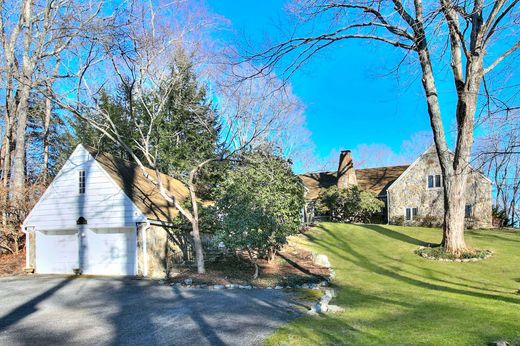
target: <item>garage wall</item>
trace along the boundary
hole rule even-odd
[[[144,222],[145,218],[133,203],[111,179],[85,148],[80,145],[76,149],[23,224],[27,226],[34,226],[38,229],[63,229],[76,227],[76,220],[81,216],[88,220],[88,227],[116,227],[133,226],[137,222]],[[79,193],[79,170],[86,170],[86,182],[84,195]]]

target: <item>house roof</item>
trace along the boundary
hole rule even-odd
[[[369,191],[378,196],[382,196],[386,195],[386,191],[391,184],[408,168],[408,165],[403,165],[401,166],[395,166],[360,169],[356,169],[355,171],[358,187],[362,190]],[[312,200],[318,198],[319,194],[322,190],[337,184],[337,172],[328,172],[305,173],[299,176],[307,190],[306,199]]]
[[[307,173],[299,175],[300,178],[306,189],[305,198],[311,200],[317,199],[321,190],[328,188],[337,184],[337,172],[317,172],[313,173]]]
[[[147,218],[151,220],[156,220],[165,222],[169,222],[178,215],[178,211],[172,203],[168,203],[161,195],[158,188],[149,180],[143,174],[140,167],[136,164],[131,162],[106,153],[99,152],[92,148],[84,146],[95,159]],[[189,192],[186,186],[180,181],[172,177],[161,173],[160,178],[165,188],[181,202],[187,199]],[[144,168],[151,176],[156,177],[156,173],[153,169]]]
[[[399,166],[394,166],[360,169],[356,169],[356,176],[358,184],[361,190],[369,191],[379,196],[386,195],[386,191],[391,184],[408,168],[408,165],[403,165]]]

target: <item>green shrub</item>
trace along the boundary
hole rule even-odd
[[[246,155],[243,160],[230,170],[219,188],[218,197],[216,201],[216,207],[218,214],[216,237],[229,249],[247,252],[257,270],[256,259],[260,257],[271,259],[276,251],[287,242],[287,237],[298,232],[301,220],[301,210],[304,203],[303,188],[299,180],[292,172],[290,164],[285,160],[267,152],[251,152]]]
[[[404,216],[399,216],[391,218],[390,222],[392,225],[403,226],[404,224]]]
[[[449,260],[464,259],[485,259],[491,255],[491,251],[487,250],[480,250],[476,249],[467,251],[457,256],[452,253],[447,251],[444,247],[422,247],[415,251],[415,253],[423,257],[428,258]]]
[[[378,199],[370,192],[360,190],[357,186],[353,186],[347,189],[339,189],[335,185],[321,192],[316,204],[316,210],[319,214],[329,216],[332,221],[347,222],[360,222],[367,223],[371,221],[373,217],[381,212],[385,203]]]
[[[443,222],[442,218],[430,215],[426,215],[421,217],[417,219],[417,224],[423,227],[442,227],[443,223]]]

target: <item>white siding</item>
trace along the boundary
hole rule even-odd
[[[147,220],[133,203],[94,159],[87,150],[80,145],[76,149],[25,221],[23,226],[33,226],[38,230],[68,229],[77,227],[75,222],[82,215],[88,222],[88,227],[134,227],[136,222],[143,222]],[[79,170],[86,170],[86,189],[84,194],[79,194]]]

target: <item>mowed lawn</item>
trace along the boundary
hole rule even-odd
[[[265,342],[271,345],[285,344],[294,345],[324,344],[431,345],[485,345],[493,341],[506,340],[513,344],[520,344],[520,294],[515,293],[520,289],[520,233],[507,231],[467,231],[466,236],[467,242],[471,247],[494,250],[495,254],[489,259],[480,262],[458,263],[431,261],[418,256],[412,252],[426,242],[439,243],[442,231],[436,229],[379,225],[355,225],[324,223],[307,233],[307,237],[299,237],[295,240],[314,251],[328,255],[336,274],[335,285],[337,296],[331,303],[345,307],[345,312],[334,315],[304,316],[282,327]]]

